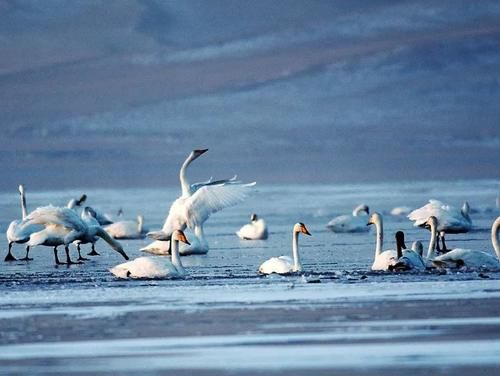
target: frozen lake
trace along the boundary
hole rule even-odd
[[[101,241],[96,248],[102,254],[80,265],[54,267],[51,248],[37,247],[31,253],[33,261],[0,264],[0,368],[3,374],[156,374],[174,369],[177,374],[272,374],[300,374],[313,369],[316,374],[374,374],[397,375],[408,369],[413,374],[449,374],[498,374],[500,367],[500,273],[487,271],[431,272],[416,274],[369,273],[374,251],[375,231],[358,234],[335,234],[326,229],[325,224],[336,215],[348,213],[359,203],[367,203],[370,209],[384,214],[385,248],[392,248],[394,231],[404,230],[408,243],[417,239],[427,244],[429,232],[414,227],[406,218],[389,216],[389,211],[395,206],[421,207],[430,197],[458,206],[466,199],[476,211],[471,215],[475,229],[467,234],[448,236],[448,245],[492,251],[488,228],[499,213],[494,201],[500,190],[500,181],[471,181],[454,183],[427,182],[400,184],[258,186],[254,195],[244,203],[214,215],[206,224],[206,233],[211,249],[207,255],[183,257],[189,276],[186,280],[126,281],[116,279],[106,270],[123,260]],[[178,195],[178,189],[153,189],[32,192],[27,186],[28,209],[47,204],[63,205],[71,198],[87,193],[89,205],[114,214],[121,206],[128,219],[144,213],[147,228],[160,228],[171,201]],[[290,253],[292,224],[298,221],[305,222],[313,236],[300,239],[305,276],[259,277],[256,272],[258,265],[269,257]],[[266,219],[270,229],[269,240],[253,242],[239,240],[233,233],[247,221],[253,211]],[[10,220],[20,217],[18,194],[14,191],[0,194],[2,242]],[[140,248],[149,242],[145,240],[123,240],[124,249],[131,258],[141,255]],[[24,256],[24,247],[15,245],[15,256]]]

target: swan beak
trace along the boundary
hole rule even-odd
[[[203,154],[209,150],[207,149],[198,149],[194,150],[194,151],[197,156],[199,156]]]
[[[122,255],[125,259],[125,260],[129,260],[129,258],[127,254],[125,252],[120,246],[119,248],[115,248],[115,252],[116,251]]]
[[[76,205],[79,206],[84,202],[86,201],[87,197],[87,195],[86,194],[82,194],[80,198],[76,201]]]
[[[192,244],[187,240],[187,239],[184,233],[179,233],[178,236],[178,240],[183,242],[188,245]]]
[[[304,224],[301,228],[301,232],[305,234],[305,235],[312,236],[311,234],[305,226]]]

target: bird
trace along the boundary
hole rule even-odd
[[[472,222],[469,215],[470,207],[466,200],[460,210],[454,207],[437,200],[431,199],[427,204],[420,208],[413,210],[408,216],[409,219],[415,222],[413,226],[424,227],[426,222],[430,216],[436,217],[438,223],[437,226],[437,230],[442,243],[442,249],[440,249],[439,240],[437,243],[437,252],[448,252],[445,241],[445,234],[447,233],[451,234],[464,233],[470,231],[472,228]]]
[[[369,208],[366,204],[362,204],[353,209],[352,215],[342,215],[334,218],[325,226],[329,229],[334,232],[341,233],[348,233],[365,232],[370,229],[366,226],[369,213]]]
[[[400,206],[398,207],[394,207],[390,212],[391,215],[396,216],[407,216],[412,210],[410,207],[406,206]]]
[[[43,229],[30,235],[30,238],[27,244],[31,246],[42,245],[54,247],[54,256],[56,264],[62,264],[57,257],[57,247],[63,244],[65,248],[67,264],[72,264],[69,254],[69,245],[76,240],[85,243],[95,242],[94,238],[99,237],[103,239],[110,245],[112,249],[121,254],[128,261],[128,257],[119,243],[109,235],[104,230],[100,225],[89,225],[73,210],[66,207],[57,207],[49,205],[49,206],[40,207],[28,215],[24,221],[27,225],[34,224],[43,225]],[[92,215],[90,208],[86,207],[84,210],[88,215]]]
[[[371,267],[371,270],[388,270],[397,263],[398,259],[396,250],[388,250],[382,251],[383,247],[383,222],[382,215],[377,212],[373,212],[370,216],[367,222],[367,225],[375,225],[376,229],[376,244],[374,261]]]
[[[165,257],[147,257],[143,256],[128,262],[120,264],[108,270],[119,278],[126,279],[131,278],[135,279],[144,278],[183,278],[186,274],[181,262],[179,252],[179,241],[189,245],[190,244],[182,230],[175,230],[171,236],[172,246],[171,261]]]
[[[10,223],[6,232],[6,236],[8,241],[8,252],[4,260],[7,261],[16,261],[16,258],[12,254],[12,247],[14,243],[23,244],[28,242],[31,234],[42,229],[42,226],[33,224],[31,225],[27,225],[23,222],[28,215],[27,210],[26,202],[25,189],[21,183],[18,188],[20,196],[21,201],[21,205],[22,219],[15,220]],[[26,254],[24,258],[20,259],[27,261],[32,260],[29,256],[30,247],[28,244],[26,247]]]
[[[147,231],[144,227],[144,219],[143,215],[138,215],[136,221],[128,220],[124,220],[118,221],[104,227],[107,232],[116,239],[140,239],[144,238]]]
[[[426,269],[426,265],[421,255],[416,251],[412,249],[407,249],[405,244],[404,233],[401,231],[397,231],[395,235],[396,240],[397,262],[393,265],[389,265],[389,270],[398,271],[407,271],[411,270],[416,271],[422,271]]]
[[[309,236],[311,235],[304,223],[300,222],[293,225],[292,246],[292,252],[293,260],[288,256],[273,257],[261,264],[258,270],[260,274],[270,274],[274,273],[279,274],[287,274],[302,271],[302,265],[300,261],[299,246],[298,242],[299,232]]]
[[[188,228],[193,232],[197,242],[198,248],[190,247],[188,254],[203,254],[208,252],[209,247],[204,235],[203,224],[212,214],[242,201],[247,197],[255,182],[244,184],[236,179],[236,176],[230,179],[216,180],[210,179],[204,182],[190,184],[186,176],[186,170],[191,163],[205,153],[209,149],[195,149],[188,156],[180,168],[179,175],[181,187],[181,195],[172,203],[167,217],[161,230],[147,233],[149,237],[156,240],[140,250],[141,251],[158,254],[168,254],[170,245],[166,241],[170,240],[172,232],[176,230],[184,230]]]
[[[457,248],[438,256],[433,259],[433,264],[439,267],[457,267],[480,268],[494,269],[495,270],[500,269],[500,247],[498,237],[498,233],[500,225],[500,217],[497,217],[493,223],[491,229],[491,240],[496,257],[489,253],[477,250]]]
[[[263,240],[268,238],[268,231],[266,222],[262,218],[258,218],[257,214],[253,213],[250,218],[250,223],[243,226],[236,233],[239,238],[245,240]]]

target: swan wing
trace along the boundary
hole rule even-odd
[[[242,184],[240,183],[242,182],[237,180],[237,175],[235,175],[231,178],[227,179],[213,180],[213,177],[210,177],[207,181],[194,183],[190,185],[191,193],[192,194],[196,192],[196,191],[205,186],[215,185],[226,184]]]
[[[467,249],[456,248],[442,255],[436,257],[433,261],[436,266],[458,267],[464,266],[472,268],[478,268],[483,267],[496,269],[500,268],[500,263],[497,258],[492,255],[482,251]]]
[[[186,222],[188,227],[193,230],[195,226],[203,223],[208,219],[210,215],[223,209],[234,205],[243,201],[249,195],[251,188],[257,183],[253,182],[248,184],[228,184],[206,185],[197,190],[194,194],[185,201],[187,217]]]
[[[148,257],[140,257],[131,261],[120,264],[108,270],[119,278],[163,278],[176,274],[176,270],[168,259],[164,258],[160,259]]]
[[[389,270],[389,266],[393,266],[398,262],[397,253],[395,250],[387,250],[378,255],[374,261],[371,268],[373,270]]]
[[[287,256],[282,256],[278,257],[273,257],[261,264],[258,271],[262,274],[270,274],[274,273],[281,274],[285,274],[290,273],[293,269],[293,262],[291,258]]]
[[[64,207],[45,206],[38,208],[28,215],[23,222],[33,224],[40,224],[45,226],[53,224],[73,229],[80,232],[85,231],[87,227],[75,211]]]

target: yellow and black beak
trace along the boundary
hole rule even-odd
[[[312,236],[310,232],[309,232],[307,228],[303,223],[301,226],[301,232],[309,236]]]
[[[187,238],[183,232],[179,231],[178,238],[178,240],[183,242],[184,243],[188,245],[190,245],[190,243],[187,239]]]

